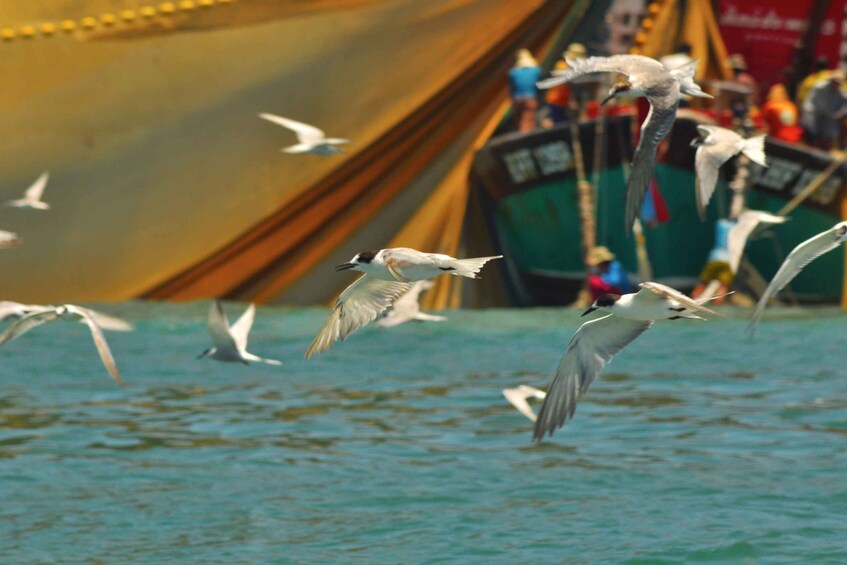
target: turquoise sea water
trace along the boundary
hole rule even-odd
[[[108,335],[126,384],[115,387],[98,360],[84,325],[57,323],[37,329],[0,350],[0,563],[517,563],[846,562],[847,551],[847,317],[834,310],[770,310],[754,341],[743,337],[747,312],[727,310],[728,317],[705,322],[660,322],[614,360],[581,403],[574,421],[538,446],[530,442],[532,424],[506,403],[499,390],[520,384],[547,387],[566,343],[581,321],[576,310],[560,309],[451,312],[449,323],[364,329],[322,356],[307,362],[301,356],[326,313],[323,309],[259,308],[250,348],[255,354],[283,359],[284,367],[228,365],[194,358],[209,345],[205,327],[206,304],[124,304],[107,309],[137,323],[135,333]],[[240,305],[226,305],[231,319],[240,313]]]

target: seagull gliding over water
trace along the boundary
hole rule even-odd
[[[227,362],[236,362],[247,364],[251,361],[260,362],[273,365],[283,364],[277,360],[261,358],[246,351],[248,336],[254,322],[255,306],[251,303],[236,323],[230,326],[219,300],[213,300],[209,311],[207,327],[215,345],[202,353],[197,359],[208,357],[218,361]]]
[[[503,256],[457,259],[443,254],[425,253],[409,248],[390,248],[364,251],[356,255],[348,262],[336,266],[337,271],[352,269],[365,273],[344,290],[338,298],[327,320],[317,334],[306,353],[306,358],[330,348],[333,342],[339,339],[343,340],[360,327],[372,321],[400,297],[411,289],[413,282],[432,278],[444,274],[474,278],[486,262]]]
[[[584,323],[573,336],[560,362],[539,413],[534,430],[534,440],[539,441],[547,434],[551,434],[573,417],[579,397],[585,394],[601,370],[624,348],[652,326],[655,320],[666,319],[674,320],[682,318],[704,320],[694,312],[718,314],[712,310],[704,307],[703,303],[716,297],[694,300],[671,288],[655,282],[640,283],[641,290],[636,293],[623,295],[609,294],[602,295],[584,312],[583,316],[598,309],[610,312],[606,316]]]
[[[801,243],[790,252],[769,284],[756,306],[748,326],[748,331],[751,336],[754,334],[756,325],[763,314],[769,299],[783,289],[790,281],[794,279],[804,267],[820,256],[839,247],[843,242],[847,241],[847,221],[838,223],[831,228]]]
[[[384,317],[380,318],[377,322],[378,327],[391,327],[411,321],[446,321],[446,317],[424,313],[420,311],[419,297],[422,292],[431,288],[435,284],[429,280],[422,280],[413,284],[410,290],[395,300],[391,308]]]
[[[94,343],[102,361],[112,377],[117,382],[121,382],[121,377],[101,328],[96,322],[90,310],[76,305],[66,304],[56,307],[47,307],[40,311],[31,313],[18,320],[0,334],[0,345],[19,337],[30,330],[45,323],[60,320],[71,321],[75,322],[81,320],[89,327]]]
[[[49,179],[49,172],[44,172],[25,192],[23,198],[6,202],[6,206],[12,207],[45,210],[49,209],[49,205],[41,200],[45,188]]]
[[[306,153],[327,156],[343,153],[344,149],[336,146],[350,142],[346,139],[334,138],[326,138],[323,131],[314,126],[272,114],[260,112],[259,117],[294,131],[300,143],[283,149],[284,153],[301,154]]]
[[[690,146],[697,148],[695,156],[696,184],[696,201],[701,220],[706,218],[706,208],[717,184],[719,173],[719,168],[732,157],[738,153],[742,153],[761,166],[767,167],[766,157],[764,151],[765,135],[745,139],[733,131],[716,126],[698,125],[697,130],[702,137],[693,139]]]
[[[616,96],[631,98],[646,96],[650,104],[650,111],[641,126],[641,135],[633,158],[631,171],[627,184],[626,225],[627,234],[631,232],[632,226],[639,214],[653,174],[657,148],[672,128],[681,93],[699,97],[712,98],[709,94],[703,92],[693,79],[698,60],[693,61],[670,71],[658,61],[649,57],[638,55],[615,55],[608,57],[590,57],[582,59],[566,59],[569,69],[553,72],[554,77],[538,82],[539,88],[549,88],[568,81],[585,74],[608,72],[626,75],[628,80],[613,84],[604,103]]]

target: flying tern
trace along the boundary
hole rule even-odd
[[[746,243],[749,236],[759,224],[776,224],[783,223],[789,219],[787,218],[756,210],[746,210],[740,214],[734,226],[729,230],[727,238],[730,267],[733,273],[736,273],[741,260]]]
[[[46,308],[40,311],[30,313],[15,322],[0,334],[0,345],[12,340],[20,336],[34,328],[48,322],[59,320],[74,321],[82,320],[89,328],[96,348],[104,365],[114,380],[120,383],[121,377],[107,342],[101,328],[97,323],[90,310],[76,305],[66,304],[56,307]]]
[[[42,210],[46,210],[51,207],[46,203],[41,200],[43,193],[49,179],[49,172],[44,172],[25,192],[23,198],[6,202],[6,206],[21,208],[26,208]]]
[[[502,393],[508,402],[516,409],[533,422],[537,421],[537,416],[528,403],[528,399],[533,399],[544,400],[546,396],[545,392],[539,389],[525,385],[519,385],[517,388],[503,389]]]
[[[391,308],[377,322],[378,327],[391,327],[405,323],[413,320],[418,321],[446,321],[446,317],[424,313],[420,311],[419,297],[422,292],[431,288],[435,284],[429,280],[422,280],[414,283],[409,290],[394,301]]]
[[[608,57],[591,57],[583,59],[566,59],[569,68],[553,72],[554,77],[538,82],[539,88],[549,88],[572,80],[585,74],[606,72],[627,75],[627,80],[614,83],[603,103],[616,96],[631,98],[646,96],[650,104],[650,111],[641,126],[640,138],[633,158],[631,171],[627,184],[626,229],[630,234],[634,221],[638,218],[653,173],[657,148],[672,128],[681,93],[707,98],[713,97],[702,91],[693,79],[698,61],[694,60],[680,67],[670,70],[654,59],[639,55],[615,55]]]
[[[215,346],[205,350],[197,359],[208,357],[218,361],[227,362],[236,362],[247,364],[252,361],[275,365],[283,364],[277,360],[261,358],[246,351],[248,336],[253,324],[255,315],[255,305],[251,303],[236,323],[230,326],[219,300],[213,300],[209,312],[207,326]]]
[[[697,130],[702,137],[696,138],[691,142],[691,146],[697,148],[695,156],[696,184],[696,198],[697,206],[701,219],[706,219],[706,208],[717,184],[720,167],[731,158],[741,152],[762,167],[767,167],[766,157],[764,152],[765,140],[764,135],[754,137],[747,139],[728,129],[716,126],[698,125]]]
[[[323,131],[314,126],[272,114],[266,113],[259,113],[261,118],[294,131],[300,143],[284,148],[284,152],[292,154],[313,154],[329,156],[345,152],[338,145],[349,143],[348,139],[332,138],[326,138]]]
[[[486,262],[503,256],[460,259],[441,254],[425,253],[409,248],[389,248],[378,250],[364,251],[356,255],[348,262],[336,266],[337,271],[352,269],[365,273],[344,290],[338,298],[327,320],[317,334],[306,353],[306,358],[329,349],[335,340],[343,340],[360,327],[372,321],[400,297],[411,289],[413,282],[432,278],[444,274],[474,278]]]
[[[655,282],[640,283],[640,290],[636,293],[623,295],[603,294],[584,312],[583,316],[599,309],[610,313],[606,316],[584,323],[573,336],[560,362],[539,413],[534,430],[534,440],[539,441],[547,434],[551,434],[573,417],[579,397],[585,394],[601,370],[625,347],[652,326],[655,320],[667,319],[674,320],[682,318],[704,320],[696,313],[718,314],[702,304],[716,297],[694,300],[671,288]]]
[[[755,308],[748,326],[748,331],[751,336],[754,334],[756,325],[762,316],[770,298],[782,290],[804,267],[817,258],[826,253],[835,249],[847,240],[847,222],[840,222],[831,228],[803,242],[793,249],[786,258],[762,295]]]

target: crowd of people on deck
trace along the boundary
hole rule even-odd
[[[732,80],[714,81],[710,84],[715,100],[696,109],[718,125],[750,133],[767,132],[771,137],[790,143],[803,143],[824,150],[847,148],[847,128],[843,128],[847,110],[847,60],[841,62],[842,67],[835,66],[825,57],[818,57],[811,73],[797,85],[795,96],[791,95],[786,84],[774,83],[763,97],[756,79],[747,71],[746,59],[740,54],[732,54],[727,62],[732,74]],[[528,132],[538,127],[550,127],[567,120],[572,116],[582,119],[592,119],[600,113],[595,78],[588,77],[541,92],[536,85],[545,73],[528,49],[520,49],[517,54],[517,62],[508,75],[513,104],[515,131]],[[676,68],[691,61],[691,47],[683,43],[677,52],[659,59],[667,68]],[[567,69],[567,59],[588,57],[586,46],[572,42],[554,66],[555,70]],[[603,111],[607,115],[632,111],[626,106],[611,105]],[[684,100],[680,107],[688,106]]]

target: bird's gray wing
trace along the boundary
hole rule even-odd
[[[599,373],[612,358],[626,346],[652,326],[652,321],[634,321],[610,315],[584,323],[570,340],[566,351],[560,362],[537,419],[534,432],[534,440],[539,441],[547,434],[552,435],[554,431],[573,417],[579,397],[586,393]]]
[[[116,382],[120,383],[122,379],[113,356],[103,333],[102,329],[98,326],[89,310],[83,307],[68,305],[69,310],[81,316],[90,329],[93,340],[101,360],[111,376]]]
[[[45,188],[49,179],[49,172],[44,172],[30,187],[26,189],[24,196],[25,200],[40,201]]]
[[[29,314],[19,319],[0,334],[0,345],[19,337],[30,330],[47,322],[54,321],[59,317],[55,310],[51,309]]]
[[[323,131],[314,126],[272,114],[266,113],[260,113],[259,117],[291,130],[295,132],[300,143],[311,145],[317,144],[325,139],[325,135]]]
[[[841,222],[834,227],[805,241],[792,250],[784,261],[759,300],[755,308],[748,325],[748,333],[752,336],[770,298],[779,292],[808,264],[822,255],[837,248],[842,242],[847,232],[847,222]]]
[[[228,321],[224,312],[220,300],[214,299],[211,304],[208,316],[207,325],[208,330],[216,347],[220,349],[237,349],[236,341],[231,332]]]
[[[537,87],[542,88],[549,88],[572,80],[582,75],[606,72],[616,73],[629,76],[640,73],[662,73],[667,74],[667,69],[659,62],[648,57],[637,55],[616,55],[608,57],[592,57],[577,59],[567,59],[568,69],[553,72],[553,77],[538,82]]]
[[[346,288],[338,298],[328,318],[321,328],[308,349],[305,355],[307,359],[313,355],[324,351],[330,348],[333,342],[339,339],[343,340],[360,327],[374,320],[379,314],[390,306],[401,295],[411,289],[411,284],[407,283],[381,280],[364,274]]]
[[[701,220],[705,220],[706,216],[706,208],[715,189],[719,178],[719,170],[721,166],[728,159],[723,159],[719,153],[716,153],[711,145],[702,145],[697,148],[695,156],[695,170],[696,174],[695,183],[696,204]]]
[[[638,284],[642,290],[638,292],[639,297],[651,299],[651,298],[670,299],[689,309],[695,310],[715,315],[720,315],[716,312],[703,306],[697,301],[674,289],[665,285],[650,281]]]
[[[12,301],[0,301],[0,321],[6,320],[7,318],[14,317],[19,318],[31,312],[31,308],[26,305]]]
[[[632,227],[635,221],[639,216],[654,170],[657,148],[672,128],[675,118],[678,104],[678,100],[668,106],[662,105],[651,99],[650,111],[641,127],[641,133],[638,145],[635,151],[629,178],[627,182],[626,227],[627,234],[631,233]]]
[[[251,303],[245,311],[231,327],[230,332],[235,343],[239,350],[246,350],[248,341],[249,332],[251,331],[255,315],[255,306]]]
[[[735,273],[739,265],[748,238],[760,223],[765,223],[772,224],[785,222],[787,218],[770,214],[755,210],[746,210],[740,214],[736,223],[729,231],[728,236],[728,251],[730,258],[729,262],[731,270]]]

